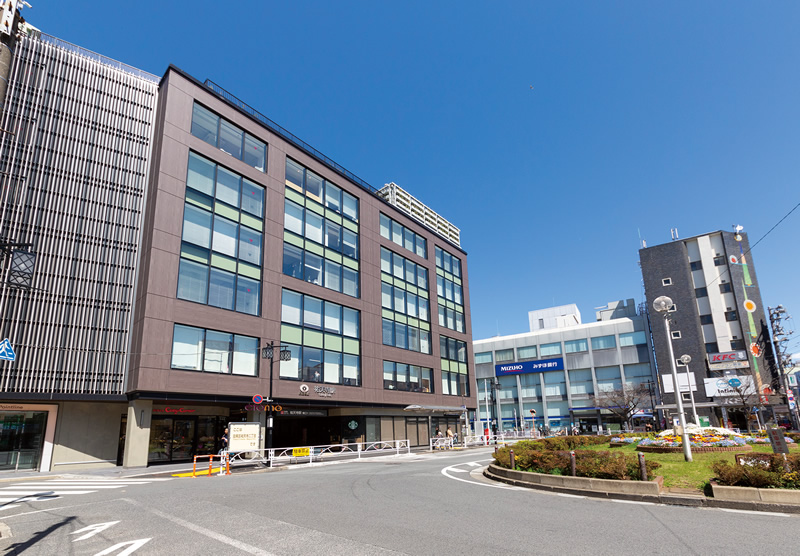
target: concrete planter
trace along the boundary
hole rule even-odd
[[[762,502],[778,504],[796,504],[800,505],[800,490],[790,489],[764,489],[747,487],[725,486],[719,485],[711,482],[714,499],[721,500],[739,502]]]
[[[543,474],[512,470],[491,464],[488,469],[490,474],[510,480],[518,484],[563,490],[575,490],[607,494],[619,494],[643,496],[659,496],[663,483],[663,477],[658,477],[653,481],[613,480]]]

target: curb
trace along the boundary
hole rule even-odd
[[[504,477],[491,473],[488,466],[483,471],[484,477],[491,480],[529,489],[550,492],[576,495],[604,499],[646,502],[667,505],[706,508],[729,509],[796,514],[800,514],[800,505],[779,504],[762,502],[734,501],[719,500],[702,495],[690,496],[672,494],[648,495],[641,495],[583,490],[530,483]]]

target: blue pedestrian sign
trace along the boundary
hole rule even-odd
[[[10,342],[8,338],[5,338],[0,344],[0,360],[15,361],[16,355]]]

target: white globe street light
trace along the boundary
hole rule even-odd
[[[694,419],[694,423],[700,427],[700,424],[698,416],[694,397],[691,382],[691,375],[688,364],[691,362],[691,356],[687,354],[683,354],[680,359],[681,363],[686,366],[686,370],[687,382],[689,390],[692,409]]]
[[[664,295],[654,299],[653,306],[656,312],[661,313],[664,319],[668,344],[669,356],[674,387],[674,391],[682,434],[682,441],[685,461],[692,462],[692,455],[691,451],[682,401],[678,384],[676,365],[676,361],[674,356],[669,319],[669,308],[673,306],[672,299]]]

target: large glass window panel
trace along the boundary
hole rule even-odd
[[[245,143],[243,161],[254,168],[263,172],[266,170],[266,144],[252,136],[248,134],[245,134]]]
[[[304,326],[318,329],[322,329],[322,316],[323,304],[322,300],[308,296],[304,296]]]
[[[207,330],[205,341],[204,370],[207,372],[226,373],[230,373],[230,359],[232,344],[232,335],[230,334]]]
[[[444,359],[453,359],[449,353],[448,348],[448,339],[444,336],[440,336],[440,357]]]
[[[439,326],[446,326],[446,314],[447,310],[446,307],[442,306],[443,305],[438,305],[438,322]]]
[[[342,253],[354,259],[358,259],[358,236],[353,232],[345,228],[342,228]]]
[[[529,359],[537,357],[537,346],[526,346],[524,347],[517,348],[518,358],[521,359]]]
[[[236,258],[237,252],[238,224],[225,218],[214,215],[214,225],[212,249],[217,252]]]
[[[483,352],[475,354],[475,361],[476,365],[478,364],[491,363],[493,362],[492,353],[491,351],[489,352]]]
[[[325,203],[326,207],[337,212],[341,212],[341,203],[342,191],[336,186],[329,182],[325,182]]]
[[[205,330],[176,324],[174,327],[171,368],[195,370],[202,370],[204,346],[204,340]]]
[[[419,337],[419,329],[410,325],[408,328],[408,342],[409,346],[408,349],[410,350],[420,352]]]
[[[426,239],[418,235],[417,234],[415,241],[415,251],[417,255],[427,258],[426,243]]]
[[[194,104],[192,117],[191,134],[214,146],[217,146],[217,138],[219,121],[219,117],[215,114],[198,104]]]
[[[305,261],[304,268],[304,277],[305,281],[318,285],[322,285],[322,258],[309,252],[305,252],[304,257]]]
[[[317,243],[322,244],[323,240],[323,218],[309,210],[305,211],[305,237]]]
[[[343,384],[352,386],[356,386],[360,385],[360,366],[359,357],[354,355],[344,354],[343,357]]]
[[[544,344],[540,346],[540,356],[544,357],[556,355],[561,355],[561,346],[560,342],[556,343]]]
[[[454,284],[450,281],[445,279],[444,283],[445,287],[445,298],[448,300],[453,301],[454,297],[453,294],[453,288]]]
[[[358,272],[346,267],[342,267],[342,292],[353,297],[358,297]]]
[[[417,266],[417,286],[423,289],[427,290],[428,286],[428,276],[427,269],[421,266]]]
[[[303,363],[302,376],[303,380],[311,382],[322,382],[322,350],[304,347],[303,352]]]
[[[499,363],[509,361],[514,361],[514,351],[513,347],[508,349],[498,350],[495,351],[495,360]]]
[[[359,338],[359,315],[358,311],[343,306],[343,331],[344,335],[354,338]]]
[[[325,287],[335,291],[341,291],[342,287],[342,280],[341,278],[342,266],[336,263],[326,259],[324,263],[325,267]]]
[[[384,389],[395,389],[396,385],[395,380],[395,362],[385,361],[383,363],[383,367]]]
[[[342,360],[342,353],[329,351],[324,351],[324,381],[327,383],[332,383],[336,384],[340,383]]]
[[[437,283],[437,295],[440,297],[445,297],[444,288],[444,279],[440,276],[437,275],[436,279]]]
[[[442,263],[442,251],[439,247],[435,247],[435,263],[437,267],[443,268]]]
[[[341,247],[342,227],[335,223],[325,220],[325,246],[338,252],[341,252]]]
[[[458,285],[454,284],[454,301],[456,304],[463,305],[462,291],[462,287]]]
[[[286,185],[291,187],[299,191],[303,191],[303,179],[304,171],[303,167],[290,159],[287,158],[285,166],[285,179]]]
[[[447,372],[443,372],[442,375],[442,394],[446,395],[450,395],[450,384],[449,373]]]
[[[464,332],[465,328],[464,317],[462,313],[456,312],[455,314],[455,318],[456,330],[460,332]]]
[[[588,343],[586,339],[579,339],[577,340],[565,341],[564,345],[566,353],[575,353],[584,352],[588,351]]]
[[[466,343],[458,341],[457,346],[458,362],[466,363],[467,359],[466,352]]]
[[[381,246],[381,271],[388,274],[392,274],[392,253]]]
[[[382,321],[382,343],[389,346],[394,345],[394,332],[393,321],[384,318]]]
[[[644,331],[636,331],[638,332],[624,333],[619,335],[619,341],[621,347],[637,345],[646,344],[646,337]]]
[[[414,252],[415,245],[414,238],[415,235],[414,232],[404,227],[404,248],[412,252]]]
[[[408,344],[407,325],[401,323],[395,322],[395,346],[404,349],[408,349]]]
[[[392,241],[401,247],[403,244],[403,227],[398,223],[392,220]]]
[[[221,120],[219,130],[219,148],[238,159],[242,159],[243,131],[232,124],[224,120]]]
[[[393,276],[400,279],[404,279],[404,259],[396,254],[393,254]]]
[[[460,260],[454,257],[453,258],[453,266],[452,271],[453,275],[460,278],[461,276],[461,264]]]
[[[211,236],[212,214],[206,211],[189,204],[185,204],[184,218],[182,240],[205,248],[209,248],[211,244]]]
[[[322,202],[322,187],[323,179],[314,173],[306,169],[306,175],[305,190],[307,195],[317,201]]]
[[[303,252],[302,250],[287,243],[284,243],[283,254],[283,274],[294,277],[299,279],[303,279]]]
[[[391,239],[391,223],[389,218],[382,214],[380,214],[380,235],[387,239]]]
[[[254,315],[259,315],[260,291],[260,282],[247,278],[243,276],[237,276],[236,311]]]
[[[406,292],[398,288],[394,288],[393,294],[394,296],[394,305],[395,309],[399,312],[405,313],[406,309],[406,302],[405,300],[406,296]]]
[[[395,367],[396,369],[396,382],[398,390],[408,390],[409,374],[409,365],[400,363],[397,363]]]
[[[299,235],[304,235],[303,228],[303,220],[304,208],[289,200],[285,199],[285,215],[284,228]]]
[[[261,241],[262,237],[261,233],[250,229],[244,226],[240,226],[239,253],[239,259],[249,262],[256,265],[261,266]]]
[[[340,305],[326,301],[324,304],[324,327],[326,331],[341,334],[342,332],[342,308]]]
[[[348,193],[343,191],[342,200],[343,207],[342,212],[344,216],[352,220],[357,222],[359,218],[358,199]]]
[[[419,318],[425,321],[429,321],[429,307],[428,300],[419,296],[418,300],[419,308]]]
[[[235,274],[214,268],[210,269],[208,300],[209,305],[226,309],[234,309],[234,302]]]
[[[281,378],[292,379],[300,379],[302,364],[302,350],[300,346],[289,344],[285,347],[291,352],[291,359],[288,361],[281,360],[279,374]]]
[[[208,267],[185,259],[181,259],[179,267],[178,286],[177,296],[178,298],[201,303],[206,303],[207,297],[208,271]]]
[[[241,209],[263,220],[264,188],[244,178],[242,179]]]
[[[595,369],[595,373],[597,381],[597,389],[601,392],[620,390],[622,386],[619,366],[612,366],[608,367],[599,367]]]
[[[416,283],[416,264],[410,261],[405,260],[405,278],[404,276],[405,281],[413,285]]]
[[[393,287],[386,283],[382,282],[381,285],[382,303],[382,307],[391,310],[393,307],[392,303],[393,295]]]
[[[424,330],[420,330],[420,353],[431,354],[430,336],[430,332]]]
[[[409,316],[417,318],[418,314],[417,310],[418,304],[418,299],[416,295],[409,293],[407,295],[407,311],[406,311]]]
[[[455,312],[451,309],[448,308],[447,311],[446,315],[447,319],[447,323],[446,326],[451,329],[455,329]]]
[[[287,290],[282,290],[282,302],[281,321],[284,322],[297,325],[301,325],[302,305],[302,295],[298,293]]]
[[[258,339],[250,337],[238,335],[234,335],[234,342],[233,363],[232,374],[250,376],[257,376],[258,354]]]
[[[596,337],[591,339],[592,350],[598,350],[615,348],[616,346],[615,335],[607,335],[609,336]]]
[[[239,200],[241,184],[241,178],[236,174],[222,167],[218,167],[216,185],[216,198],[232,206],[239,207],[240,202]]]
[[[551,372],[542,373],[545,386],[545,396],[562,396],[566,395],[565,379],[563,371],[549,371]]]
[[[190,152],[188,162],[187,185],[193,189],[211,196],[214,191],[215,167],[214,163],[194,153]]]

